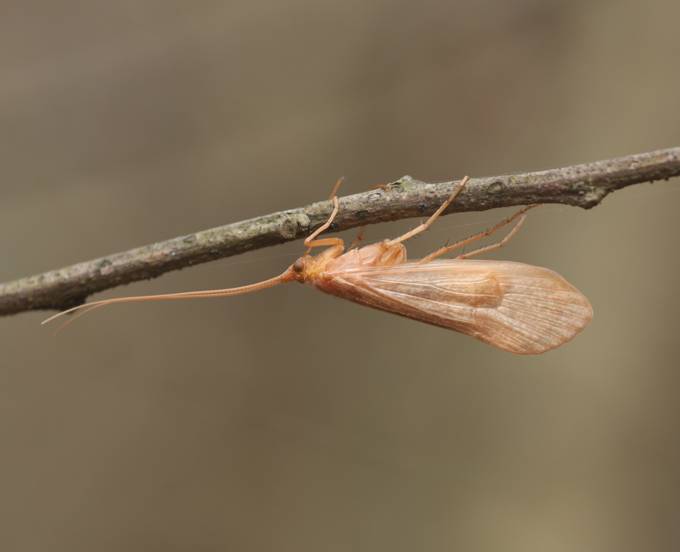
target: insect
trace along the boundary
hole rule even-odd
[[[222,289],[115,298],[87,303],[56,314],[42,322],[47,323],[65,314],[78,311],[76,317],[102,306],[121,303],[231,296],[254,292],[292,281],[309,284],[323,292],[367,306],[466,334],[500,349],[518,354],[539,354],[568,342],[590,322],[593,312],[588,299],[562,277],[549,269],[511,261],[469,260],[473,256],[499,249],[514,236],[525,221],[527,211],[537,205],[528,205],[490,228],[455,243],[440,248],[421,259],[408,262],[404,242],[427,230],[463,190],[469,179],[465,176],[454,189],[450,196],[425,222],[396,238],[346,250],[344,241],[337,237],[318,237],[331,226],[339,210],[337,191],[343,179],[338,180],[331,194],[333,208],[328,220],[305,239],[306,253],[276,277],[245,286]],[[513,223],[511,229],[501,241],[459,255],[451,260],[440,258],[488,236]],[[311,255],[312,249],[326,248],[317,255]],[[361,230],[356,242],[363,239]]]

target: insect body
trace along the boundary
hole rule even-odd
[[[422,259],[408,262],[404,241],[426,230],[455,199],[468,181],[465,177],[448,199],[426,222],[397,238],[345,251],[344,241],[336,237],[316,238],[330,226],[338,211],[337,182],[332,193],[334,208],[328,220],[304,241],[309,250],[278,277],[249,285],[235,288],[145,296],[116,298],[85,304],[50,317],[45,323],[74,310],[82,314],[92,309],[113,303],[229,296],[248,293],[292,281],[310,284],[321,291],[371,307],[463,333],[507,351],[519,354],[538,354],[562,345],[581,331],[592,318],[592,307],[584,295],[556,273],[548,269],[511,261],[471,260],[467,258],[502,247],[519,229],[524,222],[528,206],[489,229],[437,250]],[[515,225],[502,241],[450,259],[437,260],[442,256],[489,235],[515,221]],[[327,247],[316,256],[308,254],[317,247]]]

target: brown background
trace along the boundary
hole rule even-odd
[[[0,548],[10,551],[275,550],[433,550],[571,551],[674,550],[680,545],[679,315],[677,228],[680,188],[677,180],[623,190],[590,212],[555,205],[536,211],[502,257],[553,267],[589,295],[597,315],[580,338],[558,350],[536,358],[514,357],[462,336],[352,305],[294,285],[251,296],[220,300],[116,307],[87,317],[55,339],[38,324],[44,312],[0,319]],[[346,194],[407,174],[431,181],[548,168],[680,144],[679,2],[500,0],[469,2],[347,0],[343,2],[89,1],[0,2],[0,280],[13,279],[130,247],[318,200],[341,174],[347,176]],[[237,285],[276,274],[302,250],[300,242],[210,264],[99,296]],[[505,213],[488,212],[446,218],[410,247],[414,256],[489,225]],[[370,239],[392,235],[414,224],[408,221],[368,229]]]

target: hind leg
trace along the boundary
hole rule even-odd
[[[501,221],[492,227],[488,229],[468,237],[453,244],[445,246],[429,254],[418,261],[420,263],[427,263],[450,252],[458,249],[489,236],[504,227],[519,219],[515,225],[507,235],[497,243],[482,247],[465,254],[460,255],[455,258],[463,259],[483,253],[495,250],[503,246],[515,235],[522,225],[526,217],[526,212],[538,205],[530,205],[521,209],[509,217]]]

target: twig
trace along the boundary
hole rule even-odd
[[[0,285],[0,316],[31,310],[63,309],[82,303],[90,294],[131,282],[153,278],[170,271],[305,237],[313,229],[325,221],[331,209],[330,201],[322,201],[305,207],[287,210],[171,239]],[[516,175],[474,178],[447,212],[475,211],[508,206],[538,203],[560,203],[589,209],[598,204],[611,192],[633,184],[671,178],[680,175],[680,147],[668,149],[557,169]],[[368,224],[429,215],[448,197],[454,182],[432,184],[419,181],[409,176],[405,176],[381,189],[340,198],[340,212],[330,230],[339,231]]]

